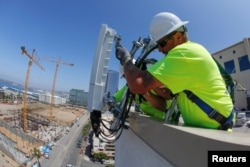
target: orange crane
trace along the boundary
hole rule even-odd
[[[58,61],[46,58],[42,58],[42,60],[49,61],[55,63],[56,63],[56,67],[54,75],[53,83],[51,93],[51,98],[50,113],[50,122],[52,122],[53,114],[53,106],[55,101],[54,97],[55,87],[56,79],[58,71],[59,65],[62,64],[70,66],[74,66],[74,64],[72,64],[64,62],[63,63],[60,59],[60,57]]]
[[[25,54],[29,59],[28,67],[26,75],[25,83],[24,87],[23,100],[23,108],[22,112],[23,122],[23,127],[25,134],[28,130],[28,126],[27,115],[27,98],[28,84],[30,72],[30,68],[31,68],[33,62],[43,70],[44,70],[44,69],[36,60],[34,56],[35,50],[36,49],[33,49],[32,54],[31,56],[26,50],[24,46],[21,46],[22,54]]]

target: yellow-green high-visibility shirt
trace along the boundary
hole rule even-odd
[[[230,114],[233,108],[233,105],[223,79],[216,64],[210,54],[202,45],[189,41],[177,46],[169,51],[167,55],[156,63],[148,68],[148,72],[150,73],[172,91],[173,94],[179,93],[177,100],[179,108],[183,118],[185,125],[193,126],[216,129],[221,125],[218,122],[212,119],[194,103],[189,100],[183,90],[189,90],[192,92],[205,102],[223,115],[227,118]]]
[[[123,96],[124,96],[125,91],[127,88],[127,86],[125,85],[120,89],[114,94],[113,93],[113,98],[114,98],[116,102],[120,102],[121,101]]]
[[[166,113],[159,110],[155,108],[150,104],[149,103],[148,101],[143,101],[140,103],[140,107],[141,111],[148,115],[153,116],[151,117],[157,118],[161,120],[164,120]],[[167,101],[167,106],[166,111],[169,108],[172,102],[172,100],[167,100],[166,103]]]
[[[140,104],[140,110],[146,114],[159,119],[164,120],[165,116],[166,113],[159,110],[155,108],[147,101],[141,100],[143,101],[139,102],[139,95],[135,95],[135,101]],[[117,101],[115,102],[120,102],[124,94],[127,87],[125,84],[123,87],[116,92],[113,96],[113,98]],[[168,100],[167,103],[167,109],[171,104],[171,100]]]

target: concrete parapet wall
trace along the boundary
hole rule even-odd
[[[228,150],[233,151],[250,150],[250,138],[249,134],[237,132],[229,132],[217,130],[213,130],[180,126],[170,125],[155,121],[151,118],[136,113],[132,113],[130,120],[130,129],[125,131],[116,143],[116,164],[120,167],[128,165],[131,167],[141,166],[146,167],[151,167],[153,162],[161,166],[163,166],[165,162],[165,167],[185,167],[189,166],[196,167],[207,166],[208,162],[208,150],[215,151],[224,151]]]

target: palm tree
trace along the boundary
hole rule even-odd
[[[32,156],[36,158],[37,162],[39,167],[41,167],[40,161],[39,160],[41,157],[42,156],[40,150],[38,150],[38,149],[34,147],[32,152]]]

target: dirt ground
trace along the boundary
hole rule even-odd
[[[37,103],[28,103],[26,112],[34,114],[39,115],[49,120],[52,118],[53,121],[55,121],[60,124],[65,124],[63,125],[69,124],[79,116],[85,113],[86,111],[85,109],[76,107],[67,106],[53,107],[51,111],[51,107],[49,104],[45,104],[36,102]],[[0,118],[3,117],[10,117],[18,113],[15,112],[21,112],[23,107],[23,105],[21,104],[0,104]],[[50,117],[50,114],[52,110],[52,117]]]

